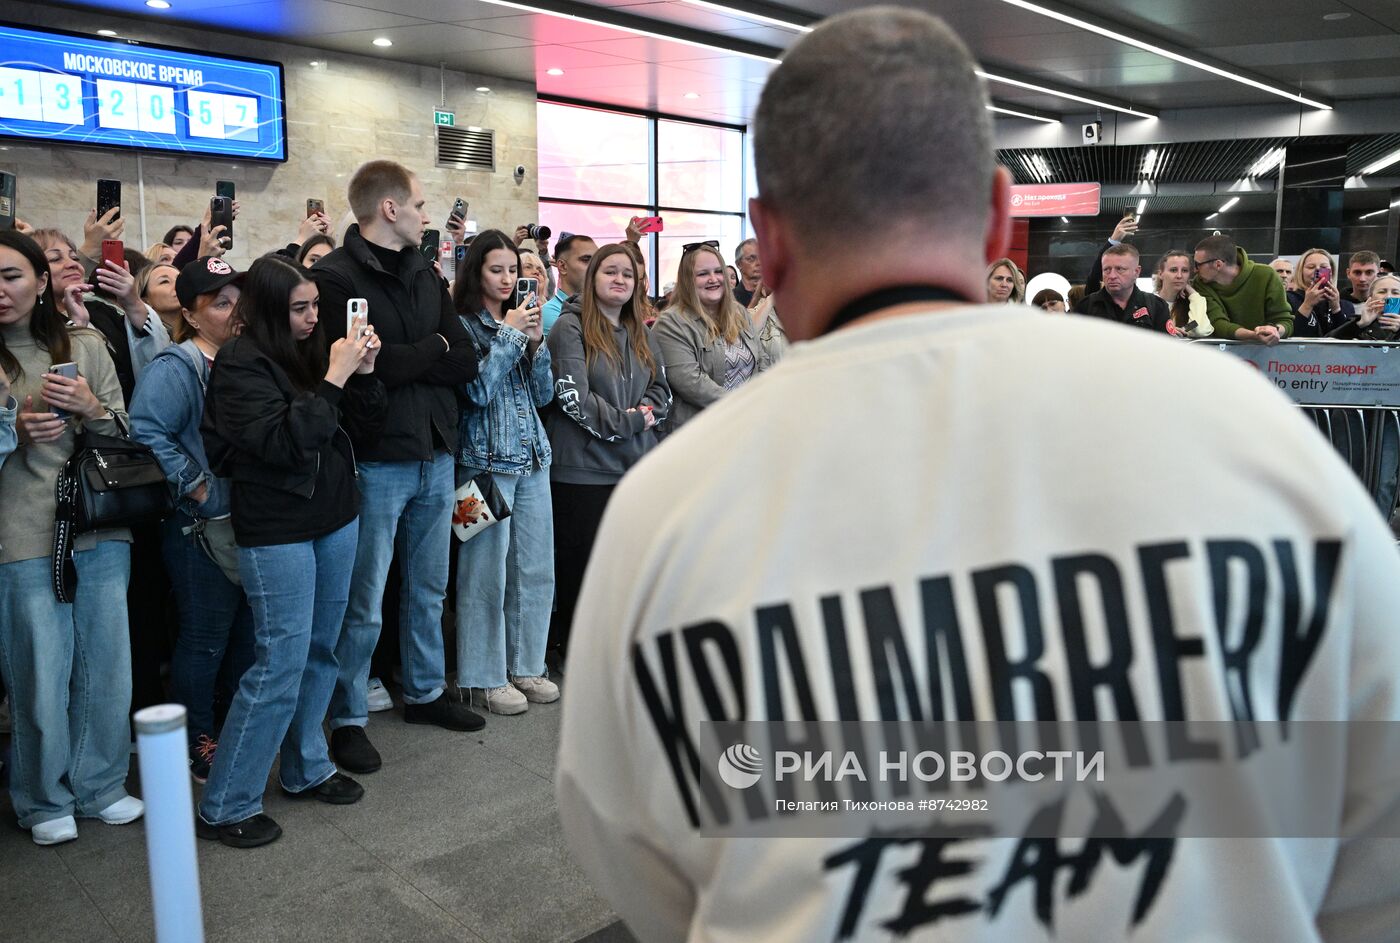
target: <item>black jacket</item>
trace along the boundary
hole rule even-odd
[[[1171,325],[1171,311],[1166,301],[1154,294],[1147,294],[1135,286],[1125,308],[1119,307],[1104,288],[1085,297],[1075,308],[1075,313],[1098,317],[1165,333],[1177,333]]]
[[[460,408],[457,389],[476,378],[478,363],[474,344],[453,308],[446,284],[415,246],[398,252],[399,272],[386,272],[355,224],[347,232],[343,244],[322,258],[310,271],[320,290],[320,308],[328,343],[344,336],[346,303],[351,298],[367,299],[370,319],[383,345],[376,361],[375,374],[388,390],[388,418],[383,435],[370,438],[354,437],[359,459],[375,461],[429,461],[440,450],[457,451]]]
[[[1294,328],[1290,337],[1310,337],[1329,336],[1336,330],[1355,317],[1356,313],[1352,302],[1340,298],[1340,310],[1336,313],[1331,312],[1330,307],[1324,304],[1320,305],[1310,313],[1303,313],[1301,307],[1306,297],[1304,292],[1289,288],[1285,294],[1294,314]]]
[[[235,338],[221,347],[209,379],[201,431],[212,472],[232,481],[233,526],[239,546],[255,546],[299,542],[328,534],[348,524],[359,512],[359,497],[355,482],[355,453],[350,437],[371,441],[382,431],[387,411],[385,386],[373,375],[354,375],[343,389],[323,380],[313,393],[297,389],[283,369],[247,338]]]

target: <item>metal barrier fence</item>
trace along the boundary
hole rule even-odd
[[[1354,341],[1288,340],[1271,347],[1235,341],[1205,339],[1197,343],[1209,344],[1254,366],[1297,404],[1347,462],[1374,499],[1388,522],[1394,515],[1400,490],[1400,343]]]

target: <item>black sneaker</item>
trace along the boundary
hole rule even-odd
[[[198,783],[206,784],[209,776],[212,763],[218,743],[206,734],[200,734],[190,749],[190,769],[192,778]]]
[[[338,728],[332,731],[330,742],[330,753],[338,766],[353,773],[364,774],[378,770],[382,764],[380,755],[370,742],[363,727],[351,725]]]
[[[243,820],[219,826],[211,825],[196,814],[196,834],[202,840],[216,840],[227,846],[235,848],[253,848],[268,844],[278,839],[282,834],[282,830],[278,824],[266,814],[258,813]]]
[[[282,789],[283,793],[291,799],[313,798],[329,804],[340,805],[349,805],[358,801],[364,796],[364,788],[354,780],[338,771],[328,779],[317,786],[298,792]]]
[[[405,722],[417,724],[430,724],[457,731],[470,732],[482,729],[485,725],[485,719],[462,704],[453,702],[445,692],[433,701],[425,704],[406,704],[404,710]]]

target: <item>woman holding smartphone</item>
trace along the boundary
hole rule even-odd
[[[331,763],[322,727],[337,672],[334,650],[345,610],[356,547],[359,500],[353,451],[345,427],[371,439],[381,433],[388,405],[383,385],[372,374],[379,344],[373,330],[326,345],[319,327],[318,292],[305,270],[275,255],[257,259],[245,276],[236,311],[239,334],[219,349],[208,387],[202,430],[211,470],[231,480],[232,523],[239,554],[239,572],[255,619],[256,657],[243,676],[225,721],[196,824],[199,836],[235,847],[257,847],[279,838],[282,829],[260,810],[268,773],[281,747],[280,782],[285,793],[339,805],[357,802],[364,790]]]
[[[511,509],[511,516],[459,545],[456,601],[459,686],[470,690],[473,702],[496,714],[519,714],[533,704],[558,701],[560,689],[546,677],[545,653],[554,593],[554,541],[549,470],[553,453],[537,410],[554,399],[550,351],[544,346],[538,290],[523,298],[516,293],[519,252],[506,233],[490,229],[474,238],[454,286],[454,305],[479,350],[480,372],[463,390],[468,401],[462,412],[458,468],[459,483],[488,471]]]
[[[778,362],[785,346],[780,335],[769,334],[768,343],[728,287],[725,276],[725,265],[717,242],[686,245],[679,264],[674,305],[661,314],[651,331],[675,399],[667,425],[668,435],[712,403]]]
[[[51,271],[41,246],[17,231],[0,231],[0,366],[17,406],[18,448],[0,468],[0,668],[11,700],[13,766],[9,771],[11,802],[21,825],[38,845],[56,844],[77,838],[76,817],[96,817],[109,824],[123,824],[141,817],[145,806],[124,791],[129,762],[131,681],[126,599],[130,569],[129,532],[106,529],[76,537],[72,559],[79,579],[72,603],[59,603],[54,594],[53,559],[57,479],[75,448],[75,433],[83,428],[114,436],[126,418],[119,382],[102,336],[91,328],[69,328],[52,289]],[[56,365],[76,366],[76,379],[49,370]]]
[[[553,452],[551,473],[556,571],[556,609],[551,623],[550,646],[561,661],[566,653],[569,630],[582,578],[606,504],[622,475],[658,442],[653,428],[667,418],[672,402],[664,370],[654,355],[643,320],[645,300],[638,270],[627,245],[611,244],[600,248],[590,261],[578,299],[567,301],[546,342],[551,359],[558,410],[551,410],[545,422]]]
[[[1342,298],[1332,276],[1334,269],[1332,256],[1327,250],[1314,248],[1300,256],[1287,285],[1287,297],[1294,314],[1293,337],[1325,337],[1356,315],[1353,303]]]

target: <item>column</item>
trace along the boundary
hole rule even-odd
[[[1344,144],[1317,143],[1314,139],[1297,139],[1286,147],[1286,154],[1280,169],[1280,183],[1277,199],[1275,253],[1279,255],[1296,255],[1314,247],[1340,253],[1347,149]]]

